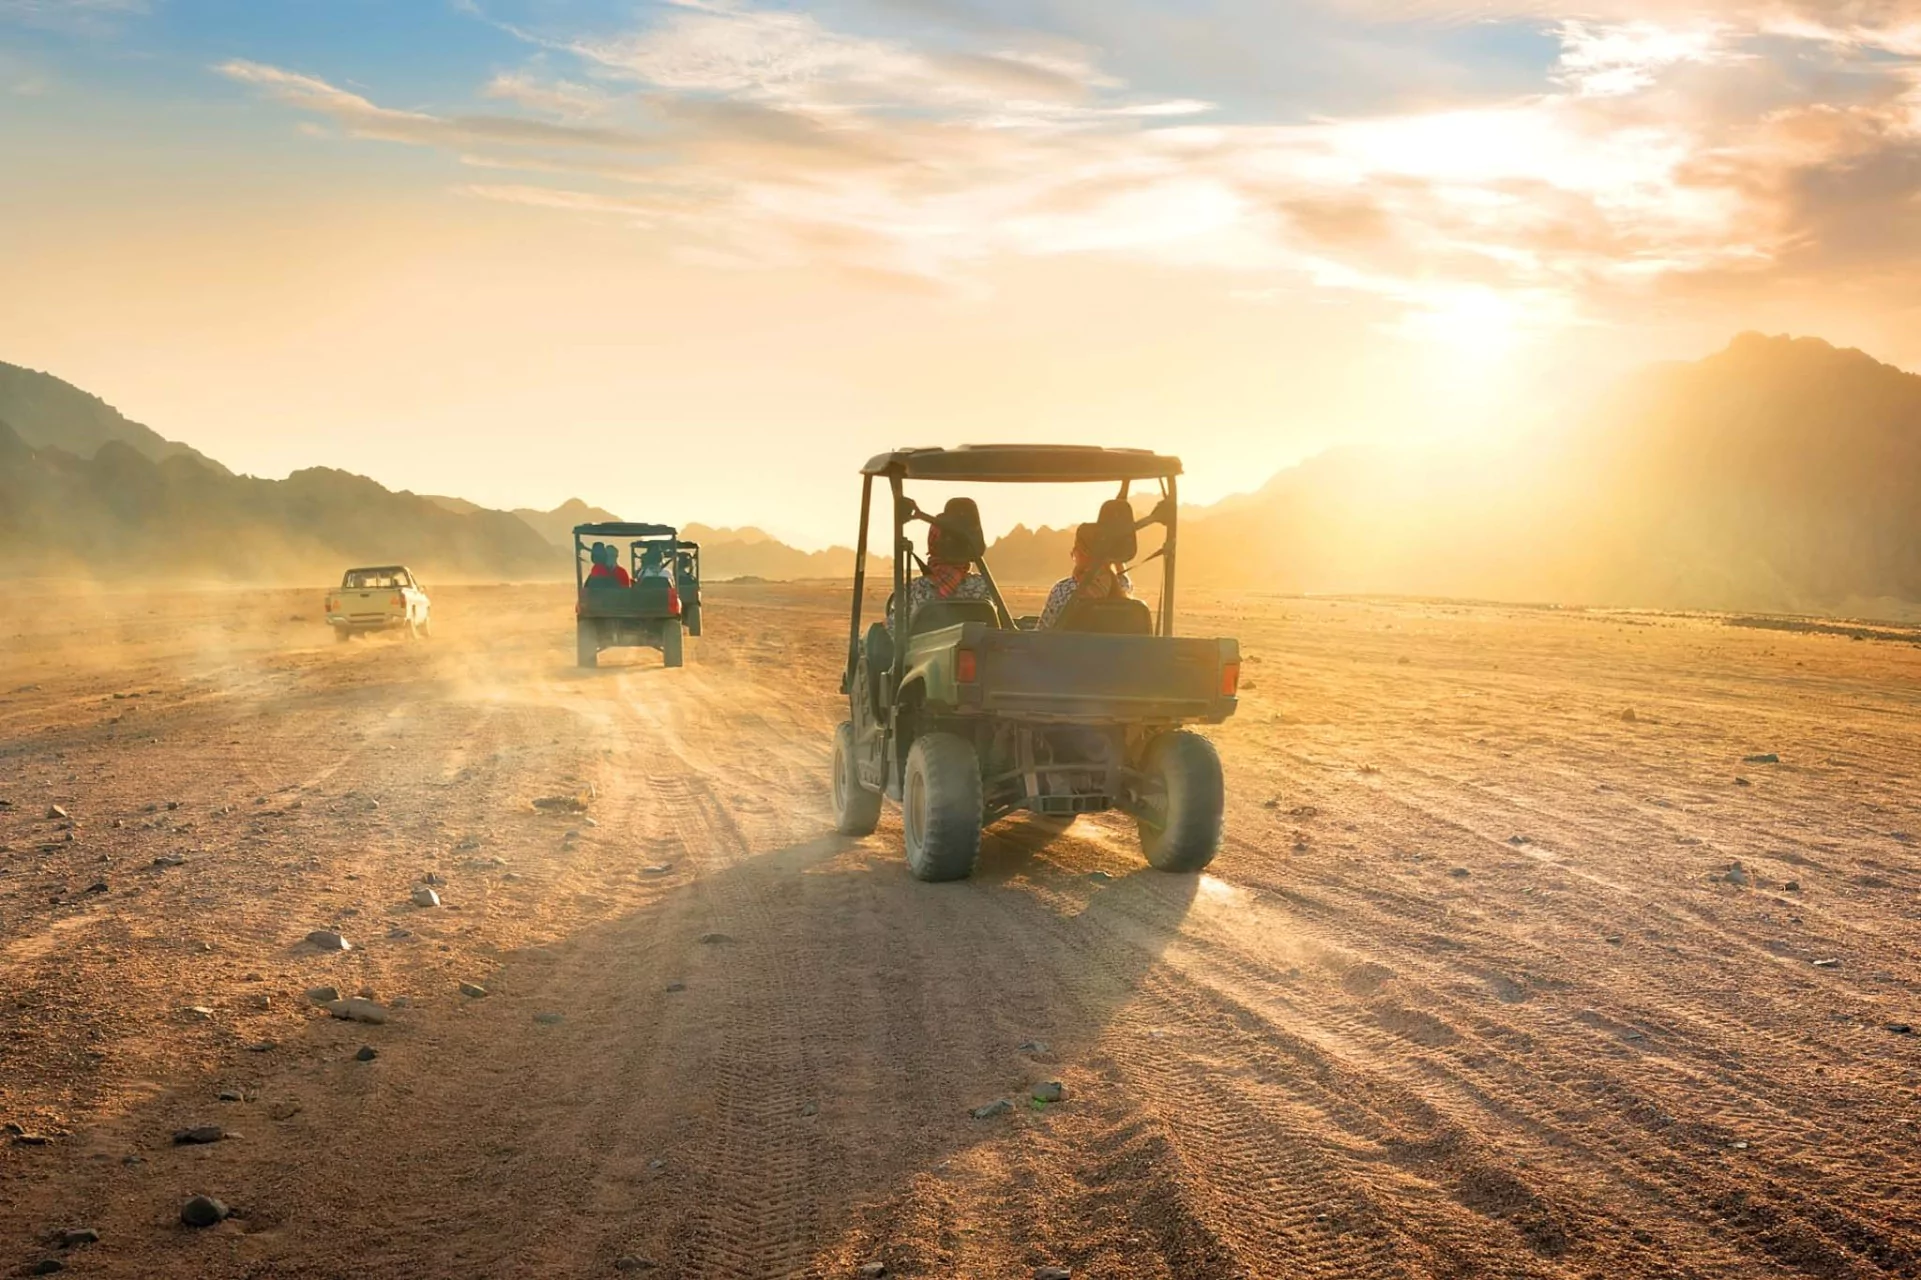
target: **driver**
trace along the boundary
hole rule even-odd
[[[929,524],[926,563],[923,574],[908,584],[909,618],[919,607],[937,600],[991,600],[992,596],[985,578],[973,569],[973,562],[983,552],[979,510],[971,498],[955,497],[946,503],[940,516]],[[889,608],[889,629],[894,630],[893,609]]]
[[[1069,604],[1076,599],[1125,599],[1131,597],[1131,581],[1118,560],[1105,558],[1102,549],[1102,525],[1089,521],[1078,526],[1072,549],[1072,572],[1050,590],[1038,624],[1041,629],[1055,628]]]

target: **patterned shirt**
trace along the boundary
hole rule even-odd
[[[911,613],[930,603],[942,600],[992,600],[986,579],[977,573],[969,572],[959,583],[950,595],[942,597],[932,580],[924,576],[915,577],[908,585],[908,597]],[[888,624],[890,632],[896,630],[892,603],[890,599]]]
[[[1071,575],[1060,581],[1051,589],[1040,617],[1039,629],[1049,629],[1057,625],[1061,614],[1074,597],[1079,584],[1078,580]],[[1120,573],[1117,583],[1120,596],[1131,596],[1131,581],[1126,573]]]

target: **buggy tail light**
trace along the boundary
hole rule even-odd
[[[1236,697],[1240,672],[1240,664],[1237,660],[1223,663],[1221,670],[1219,696],[1226,698]]]
[[[670,585],[668,591],[668,607],[671,614],[677,615],[681,613],[681,603],[677,588]]]
[[[977,655],[973,650],[961,649],[956,652],[955,667],[955,678],[959,683],[974,683],[977,678]]]

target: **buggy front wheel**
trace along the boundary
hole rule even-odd
[[[908,756],[902,794],[902,820],[906,858],[913,876],[924,881],[950,881],[968,878],[974,869],[980,847],[983,812],[983,789],[978,756],[971,742],[952,734],[934,731],[916,740]]]
[[[832,796],[836,832],[841,835],[859,837],[871,834],[877,827],[882,805],[880,792],[867,790],[860,781],[852,722],[842,722],[834,732]]]

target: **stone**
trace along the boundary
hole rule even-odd
[[[365,1062],[371,1062],[379,1056],[377,1049],[369,1045],[363,1045],[354,1056],[356,1061]]]
[[[219,1101],[231,1103],[243,1102],[247,1100],[245,1092],[239,1089],[230,1088],[219,1091],[217,1096]]]
[[[333,1003],[341,998],[339,991],[336,987],[328,985],[308,989],[305,994],[307,1000],[314,1004],[323,1006]]]
[[[647,875],[661,875],[666,874],[672,870],[672,863],[658,863],[644,866],[641,871]]]
[[[557,1025],[564,1020],[563,1015],[557,1012],[547,1011],[542,1011],[534,1013],[533,1018],[536,1023],[543,1025]]]
[[[1802,886],[1798,880],[1790,880],[1785,883],[1784,887],[1785,891],[1792,892],[1801,892]]]
[[[62,806],[55,804],[49,806],[45,816],[50,820],[66,820],[71,816]]]
[[[719,932],[710,932],[700,936],[697,941],[704,945],[723,945],[732,943],[736,940],[728,934]]]
[[[459,992],[464,996],[472,998],[485,998],[488,994],[488,989],[478,984],[464,981],[459,984]]]
[[[45,1258],[34,1264],[28,1269],[27,1274],[35,1276],[56,1274],[65,1270],[65,1263],[56,1258]]]
[[[303,1108],[301,1103],[295,1100],[282,1100],[273,1104],[269,1109],[269,1117],[277,1121],[285,1121],[300,1113]]]
[[[1778,754],[1770,752],[1750,755],[1743,757],[1743,764],[1779,764]]]
[[[1450,877],[1461,879],[1468,878],[1472,875],[1471,870],[1465,867],[1453,867],[1448,873]]]
[[[110,887],[107,881],[103,880],[98,880],[88,885],[84,892],[88,894],[95,894],[108,892]]]
[[[614,1264],[616,1271],[631,1272],[652,1269],[656,1264],[650,1260],[639,1255],[628,1254],[618,1257]]]
[[[158,856],[153,859],[151,865],[155,868],[167,869],[187,865],[188,859],[183,856],[170,854]]]
[[[1114,877],[1106,871],[1097,869],[1088,873],[1087,878],[1093,881],[1100,882],[1111,881]]]
[[[1033,1273],[1033,1280],[1071,1280],[1072,1274],[1070,1268],[1052,1265],[1045,1265],[1036,1268]]]
[[[173,1141],[176,1145],[199,1145],[219,1142],[227,1136],[225,1130],[220,1125],[200,1125],[174,1132]]]
[[[203,1021],[211,1019],[214,1014],[214,1010],[206,1006],[189,1006],[182,1010],[183,1015],[192,1020]]]
[[[1002,1098],[975,1108],[970,1111],[971,1117],[977,1120],[983,1120],[1006,1114],[1013,1110],[1013,1104],[1008,1099]]]
[[[327,1007],[329,1013],[336,1018],[378,1025],[388,1021],[388,1012],[386,1008],[374,1000],[358,996],[332,1002]]]
[[[1031,1087],[1030,1094],[1034,1101],[1046,1104],[1058,1102],[1064,1098],[1064,1087],[1060,1081],[1048,1081],[1037,1083]]]
[[[57,1234],[56,1241],[62,1247],[69,1247],[98,1243],[101,1237],[98,1230],[90,1227],[65,1228]]]
[[[351,945],[340,933],[330,930],[316,930],[309,933],[306,938],[307,942],[323,950],[334,951],[351,951]]]
[[[664,989],[668,993],[676,993],[686,991],[686,985],[684,982],[676,981],[667,984]]]
[[[1037,1040],[1030,1040],[1018,1046],[1018,1052],[1034,1056],[1045,1056],[1048,1052],[1048,1046],[1045,1042]]]
[[[433,908],[441,905],[440,897],[434,889],[423,886],[414,890],[412,894],[412,900],[415,906],[423,908]]]
[[[430,872],[426,874],[423,881],[426,885],[433,886],[444,885],[446,882],[444,878],[435,873]]]
[[[888,1274],[885,1263],[876,1261],[864,1264],[857,1270],[856,1275],[862,1280],[879,1280]]]
[[[1902,1022],[1890,1022],[1885,1024],[1888,1031],[1898,1035],[1914,1035],[1913,1027],[1910,1023]]]
[[[196,1195],[188,1200],[181,1209],[180,1218],[183,1224],[197,1228],[214,1226],[231,1215],[226,1205],[217,1199],[203,1195]]]
[[[1729,868],[1722,878],[1725,882],[1741,887],[1751,886],[1752,878],[1739,861],[1735,861]]]
[[[1824,959],[1817,959],[1812,961],[1813,967],[1828,969],[1841,967],[1841,960],[1834,958],[1828,958]]]

